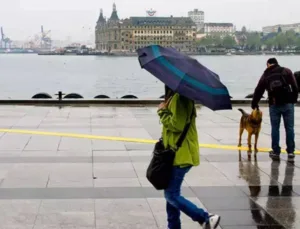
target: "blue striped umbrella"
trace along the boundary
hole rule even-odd
[[[165,48],[158,45],[153,45],[137,50],[141,67],[147,70],[174,91],[207,107],[213,110],[223,110],[232,109],[230,96],[227,88],[220,80],[218,75],[199,63],[198,61],[171,48]]]

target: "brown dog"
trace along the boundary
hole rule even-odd
[[[238,109],[242,114],[242,116],[240,122],[239,141],[239,148],[242,144],[241,141],[242,135],[244,130],[247,130],[248,134],[248,142],[247,140],[249,151],[251,151],[251,139],[252,135],[255,135],[255,139],[254,148],[257,153],[258,151],[257,145],[259,134],[261,129],[262,117],[263,116],[261,111],[258,109],[254,109],[251,114],[246,113],[243,109]]]

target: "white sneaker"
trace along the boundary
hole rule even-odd
[[[219,225],[221,218],[219,215],[209,215],[209,221],[206,223],[202,224],[203,229],[216,229]]]

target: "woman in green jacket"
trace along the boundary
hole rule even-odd
[[[168,219],[168,229],[181,229],[180,212],[181,211],[188,215],[192,220],[197,222],[205,228],[209,228],[214,229],[218,227],[220,220],[220,216],[210,214],[205,211],[181,196],[180,192],[182,183],[185,175],[193,166],[199,166],[199,151],[198,136],[196,126],[196,110],[193,101],[174,92],[167,87],[165,87],[165,101],[159,105],[158,112],[163,128],[162,135],[164,146],[174,149],[176,148],[176,143],[180,136],[185,126],[188,122],[192,122],[186,136],[181,146],[176,153],[172,175],[168,188],[165,191],[165,196],[167,203],[166,208]]]

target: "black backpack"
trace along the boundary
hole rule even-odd
[[[285,78],[285,69],[281,67],[281,71],[278,71],[270,74],[267,78],[267,88],[269,95],[269,99],[272,100],[273,100],[274,104],[275,104],[279,105],[284,104],[288,101],[292,91],[291,87],[287,82]]]

